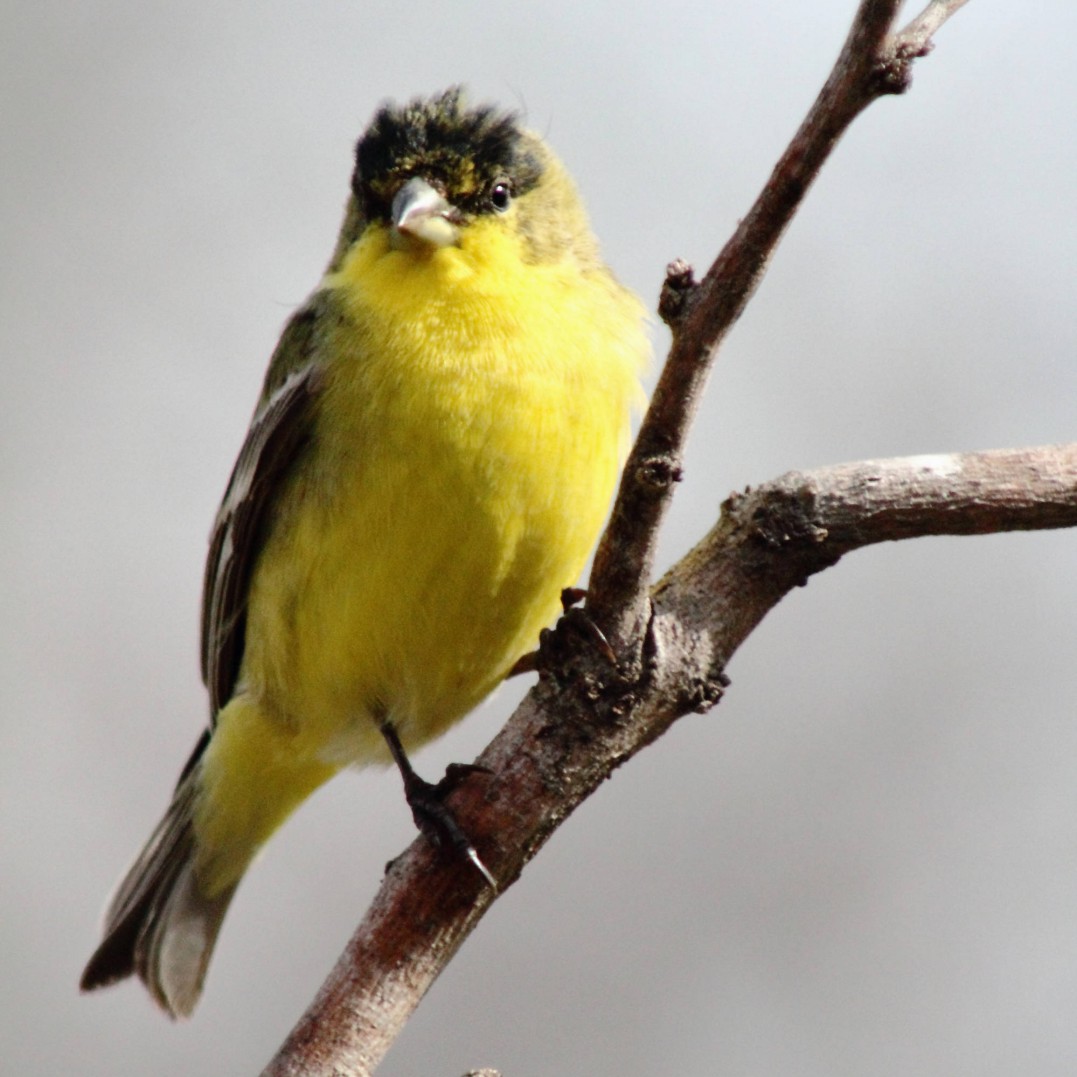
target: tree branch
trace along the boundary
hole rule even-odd
[[[708,709],[722,694],[725,664],[765,615],[787,593],[853,550],[875,543],[944,534],[961,535],[1077,526],[1077,444],[1031,449],[916,457],[842,465],[807,473],[794,472],[727,500],[717,526],[655,586],[646,678],[633,684],[613,670],[598,648],[573,649],[561,667],[545,676],[478,760],[492,775],[464,786],[455,796],[454,809],[469,834],[479,837],[479,851],[505,891],[560,823],[617,768],[686,713]],[[392,865],[371,908],[312,1005],[265,1074],[311,1077],[371,1073],[419,1000],[494,899],[469,864],[442,857],[421,837]]]
[[[914,58],[926,55],[931,48],[931,38],[943,24],[969,0],[930,0],[928,6],[901,31],[896,35],[893,44],[894,51],[903,53],[907,58]]]
[[[624,661],[639,661],[658,532],[680,475],[684,441],[718,349],[754,292],[786,227],[836,144],[861,111],[882,95],[904,92],[911,82],[911,61],[929,51],[926,16],[935,11],[934,27],[959,5],[937,1],[904,32],[888,35],[901,0],[863,0],[835,66],[805,119],[750,210],[701,282],[695,283],[690,267],[679,261],[669,267],[659,310],[673,333],[673,344],[624,473],[610,523],[597,551],[590,583],[589,611]]]
[[[707,679],[707,669],[719,669],[780,598],[853,550],[879,543],[933,535],[967,535],[1071,527],[1077,523],[1077,443],[1028,449],[922,456],[840,465],[807,473],[793,472],[726,500],[719,524],[653,588],[656,638],[680,641],[692,638],[694,659],[685,659],[683,641],[671,649],[683,657],[672,663],[672,677],[698,677],[703,698],[713,686]]]
[[[760,620],[788,591],[863,544],[930,534],[958,534],[1077,525],[1077,446],[872,462],[786,476],[727,500],[717,526],[657,586],[650,588],[657,532],[678,479],[687,429],[720,344],[758,285],[777,243],[826,158],[855,117],[877,97],[907,89],[913,59],[929,52],[931,35],[965,0],[935,0],[901,32],[890,33],[900,0],[863,0],[833,72],[754,205],[701,282],[683,262],[669,267],[659,310],[673,331],[673,345],[624,474],[609,528],[599,547],[590,584],[588,612],[615,648],[617,665],[576,621],[565,621],[547,643],[541,680],[477,762],[491,774],[471,779],[453,794],[453,810],[505,891],[560,823],[622,763],[662,734],[679,716],[713,706],[726,684],[724,665]],[[264,1072],[264,1077],[370,1075],[432,983],[495,898],[470,865],[442,856],[420,837],[391,866],[372,906],[313,1003]]]

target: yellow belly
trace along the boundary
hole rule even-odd
[[[626,443],[642,348],[635,303],[597,274],[582,288],[579,268],[526,266],[498,255],[496,237],[480,237],[483,257],[453,247],[424,259],[386,249],[383,236],[374,232],[330,282],[343,319],[325,345],[333,355],[311,457],[299,475],[293,509],[276,523],[257,570],[250,597],[243,683],[298,731],[312,750],[339,764],[384,757],[372,717],[391,717],[409,747],[433,737],[483,699],[556,614],[561,589],[576,582],[607,508]],[[515,263],[524,281],[505,273]]]

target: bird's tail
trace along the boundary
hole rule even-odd
[[[202,765],[202,756],[210,738],[207,732],[199,742],[178,783],[171,804],[146,845],[122,881],[106,912],[103,940],[91,958],[79,984],[85,992],[137,974],[160,1006],[172,1017],[190,1015],[199,997],[209,961],[225,914],[236,889],[235,883],[211,895],[202,891],[195,876],[194,804]]]

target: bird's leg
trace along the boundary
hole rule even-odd
[[[494,891],[498,889],[496,881],[479,856],[473,845],[445,802],[445,797],[465,778],[474,773],[490,773],[486,768],[472,764],[451,764],[446,770],[445,776],[436,784],[425,781],[414,770],[407,756],[395,727],[390,720],[384,719],[380,724],[380,729],[403,780],[405,796],[417,828],[438,848],[451,848],[471,862]]]

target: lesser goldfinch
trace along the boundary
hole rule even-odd
[[[512,113],[468,105],[459,87],[430,98],[380,108],[359,142],[343,226],[325,276],[284,329],[215,523],[205,572],[201,669],[209,694],[211,724],[184,768],[170,805],[108,907],[103,939],[80,981],[87,990],[136,974],[169,1015],[189,1015],[200,995],[209,958],[230,900],[257,850],[303,799],[343,767],[398,760],[410,791],[437,792],[415,777],[403,755],[443,731],[485,698],[558,612],[561,590],[575,582],[601,527],[624,455],[648,346],[643,308],[605,266],[573,183],[550,149]]]

